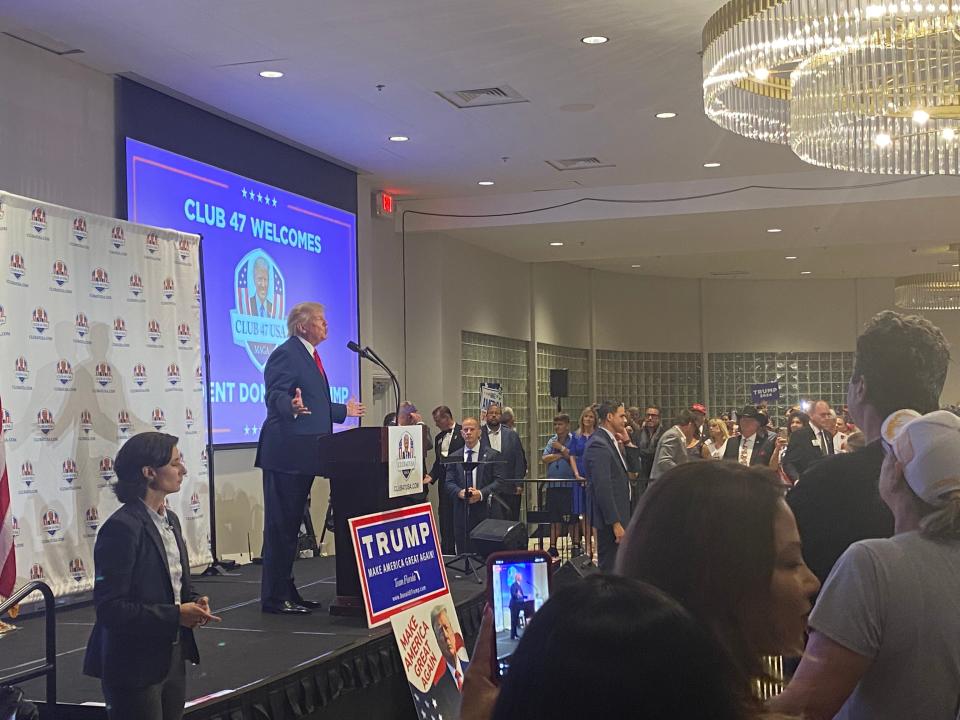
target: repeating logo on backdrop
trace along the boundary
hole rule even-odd
[[[171,276],[164,279],[162,287],[162,295],[165,300],[170,301],[172,300],[175,294],[175,281]]]
[[[122,248],[125,244],[125,237],[123,227],[119,225],[112,227],[111,236],[111,241],[114,248],[118,250]]]
[[[20,356],[15,360],[14,375],[19,383],[22,385],[26,383],[30,376],[30,372],[28,362],[24,356]]]
[[[97,506],[92,506],[85,511],[85,524],[88,530],[95,533],[98,528],[100,523],[99,514]]]
[[[129,433],[132,428],[132,424],[129,413],[126,409],[121,409],[118,413],[118,430],[121,437],[128,437]]]
[[[69,280],[69,272],[65,260],[59,259],[54,262],[51,273],[51,278],[57,287],[63,287]]]
[[[160,340],[162,335],[160,323],[154,319],[148,320],[147,335],[151,342],[156,343]]]
[[[188,431],[192,430],[194,423],[194,417],[191,408],[187,407],[185,410],[185,426]]]
[[[33,310],[32,315],[32,325],[36,332],[41,336],[49,327],[49,319],[46,309],[40,306]]]
[[[181,376],[179,366],[175,363],[171,363],[167,368],[167,378],[170,386],[174,387],[180,384],[181,380]]]
[[[12,441],[16,439],[12,436],[13,426],[12,417],[9,409],[5,407],[2,412],[2,431],[4,435],[4,440],[13,442]]]
[[[194,285],[194,292],[195,306],[199,307],[201,303],[201,298],[200,283],[196,282]]]
[[[181,238],[178,242],[178,254],[181,261],[185,262],[189,260],[191,252],[191,243],[189,239],[185,238]]]
[[[134,382],[138,387],[142,387],[147,381],[147,370],[144,364],[140,363],[136,363],[133,369]]]
[[[151,425],[159,432],[166,424],[164,411],[158,407],[151,412]]]
[[[178,324],[177,336],[181,346],[186,346],[189,342],[191,338],[191,333],[189,325],[186,322]]]
[[[101,458],[99,465],[99,474],[103,483],[109,483],[114,476],[114,471],[113,460],[108,455]]]
[[[231,312],[232,331],[234,343],[246,349],[249,359],[261,373],[271,352],[286,339],[285,306],[285,281],[279,268],[270,256],[261,249],[255,249],[243,257],[235,268],[235,307]]]
[[[87,223],[86,218],[81,216],[73,218],[72,227],[72,234],[77,243],[83,243],[88,236]]]
[[[46,212],[42,207],[35,207],[31,213],[31,225],[36,234],[42,234],[47,227]]]
[[[412,436],[409,432],[405,431],[401,436],[397,449],[397,454],[398,468],[406,479],[410,474],[416,467],[417,462],[414,456],[414,441]]]
[[[47,533],[50,537],[54,537],[61,529],[60,518],[58,513],[51,509],[49,509],[42,514],[40,520],[43,531]]]
[[[130,276],[129,287],[130,293],[134,298],[138,298],[143,292],[143,282],[142,278],[139,274],[135,273]]]
[[[104,361],[100,361],[95,367],[95,381],[103,388],[108,387],[113,381],[113,374],[111,365]]]
[[[89,333],[89,322],[86,314],[82,312],[77,312],[75,320],[75,329],[78,336],[82,339]]]
[[[82,558],[76,557],[69,562],[69,572],[75,581],[80,582],[86,578],[86,571]]]
[[[76,480],[77,474],[77,465],[75,460],[71,458],[66,458],[62,464],[62,480],[68,484],[72,484]]]
[[[15,252],[10,255],[9,271],[12,278],[16,281],[20,281],[26,274],[25,261],[23,255],[18,252]]]
[[[146,235],[145,240],[145,244],[146,256],[154,258],[159,254],[159,236],[155,233],[151,232]]]
[[[43,580],[45,577],[44,570],[41,564],[35,563],[31,565],[29,572],[30,580],[32,581]]]
[[[80,414],[80,425],[81,429],[85,435],[89,435],[93,429],[92,416],[90,411],[86,409],[83,409]]]
[[[200,495],[195,491],[191,494],[190,501],[190,508],[194,516],[199,516],[201,508]]]
[[[72,383],[74,375],[70,362],[63,358],[58,361],[56,367],[56,378],[62,386],[66,386]]]
[[[6,311],[3,305],[0,305],[0,336],[6,333],[1,329],[7,324],[7,318]]]
[[[20,476],[22,481],[28,488],[31,486],[35,479],[34,469],[31,461],[27,460],[21,464]]]
[[[106,292],[110,288],[109,275],[106,269],[98,267],[93,270],[91,277],[91,282],[92,286],[97,293],[102,294]]]
[[[45,436],[49,434],[55,427],[55,419],[53,413],[47,408],[42,408],[37,415],[37,426],[40,432]]]
[[[113,332],[115,338],[118,343],[123,341],[127,334],[127,331],[125,321],[121,316],[114,319]]]
[[[20,533],[20,527],[18,518],[16,516],[12,516],[12,534],[13,538],[19,537]]]
[[[206,472],[208,468],[208,455],[207,450],[205,447],[201,452],[200,458],[201,468],[202,471]]]

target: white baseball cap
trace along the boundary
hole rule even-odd
[[[902,466],[906,482],[916,495],[931,506],[941,506],[945,504],[950,493],[960,491],[960,417],[948,411],[939,410],[923,415],[911,410],[897,410],[882,423],[881,435]]]

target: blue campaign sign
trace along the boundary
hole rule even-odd
[[[779,380],[773,382],[751,385],[751,399],[754,405],[766,401],[776,401],[780,399],[780,391]]]
[[[431,506],[427,503],[396,510],[348,519],[362,587],[368,624],[372,627],[385,623],[395,614],[448,593],[449,589]]]

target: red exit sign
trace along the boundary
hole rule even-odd
[[[376,205],[376,214],[381,217],[393,217],[395,206],[395,200],[393,196],[386,192],[381,191],[376,194],[375,207]]]

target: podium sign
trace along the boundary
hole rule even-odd
[[[390,427],[388,435],[389,454],[388,459],[388,481],[389,485],[388,494],[389,498],[393,498],[420,493],[423,489],[423,435],[421,426]]]

